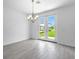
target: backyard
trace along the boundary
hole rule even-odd
[[[56,34],[55,28],[52,26],[50,27],[49,28],[48,33],[48,37],[55,38]],[[44,30],[40,30],[40,37],[44,37],[45,35]]]

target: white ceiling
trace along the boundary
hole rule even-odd
[[[39,13],[42,12],[53,9],[66,5],[74,3],[74,0],[39,0],[40,2],[39,6],[38,4],[35,4],[35,13]],[[24,13],[31,13],[32,11],[32,4],[31,0],[3,0],[4,7],[6,7],[20,11]],[[35,0],[35,1],[36,1],[37,0]]]

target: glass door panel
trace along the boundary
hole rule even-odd
[[[55,16],[48,16],[48,23],[47,21],[48,25],[48,28],[47,26],[48,32],[47,31],[48,34],[48,39],[51,40],[55,40],[56,33],[55,26]]]
[[[46,17],[41,16],[39,19],[40,27],[39,36],[41,39],[45,39],[45,19],[44,18]]]

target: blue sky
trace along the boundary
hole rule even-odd
[[[49,27],[53,25],[55,25],[55,16],[48,16],[48,25]],[[40,20],[41,24],[44,24],[44,17],[40,17]]]
[[[55,16],[49,16],[48,19],[48,26],[55,25]]]

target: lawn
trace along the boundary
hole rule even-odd
[[[50,27],[48,33],[48,37],[55,37],[56,36],[56,32],[55,29]],[[45,31],[40,31],[40,37],[43,37],[45,33],[43,32]]]
[[[48,31],[48,37],[55,37],[56,33],[55,29],[52,29]]]

